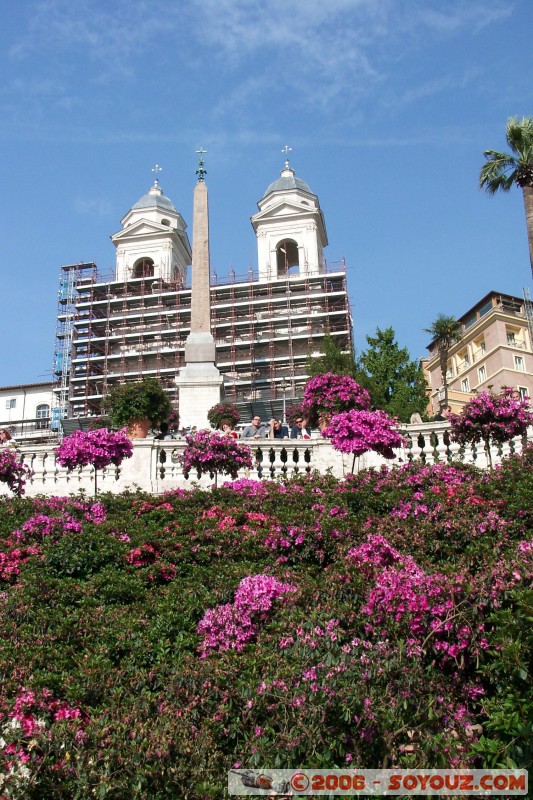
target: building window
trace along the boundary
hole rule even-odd
[[[37,406],[36,412],[36,416],[37,420],[35,425],[36,429],[48,429],[50,424],[50,406],[47,404],[41,404]]]
[[[507,331],[507,341],[508,345],[514,345],[515,343],[515,333],[511,331]]]
[[[11,409],[16,408],[16,399],[7,399],[6,402],[6,409]]]
[[[469,380],[470,379],[466,378],[461,381],[461,390],[464,392],[469,392],[470,390],[469,384]]]
[[[480,384],[486,380],[486,369],[484,365],[478,369],[478,378]]]
[[[519,356],[515,356],[514,359],[515,365],[515,369],[519,371],[525,371],[524,361],[523,357]]]
[[[525,387],[517,387],[518,391],[519,391],[521,400],[524,400],[529,399],[528,389]]]
[[[480,350],[482,354],[485,354],[486,350],[486,346],[484,338],[483,340],[481,340],[479,344]]]

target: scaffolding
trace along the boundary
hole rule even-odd
[[[51,414],[51,429],[59,430],[61,420],[69,416],[69,391],[71,372],[71,360],[74,324],[77,314],[77,304],[88,281],[92,282],[96,276],[97,268],[93,262],[61,266],[58,296],[58,308],[53,372],[54,380],[54,403]]]
[[[173,406],[177,406],[176,378],[184,362],[185,341],[190,330],[190,290],[178,281],[166,282],[149,276],[117,281],[100,281],[94,264],[62,268],[63,279],[58,324],[61,328],[56,355],[60,353],[57,394],[59,407],[68,408],[72,417],[99,415],[102,398],[113,384],[146,376],[157,376],[165,387]],[[329,333],[345,351],[352,351],[351,319],[346,288],[345,264],[314,275],[289,274],[271,281],[261,281],[250,270],[239,279],[233,271],[227,283],[217,283],[211,287],[212,328],[217,350],[217,365],[224,378],[226,399],[239,403],[281,403],[282,385],[288,401],[294,401],[303,394],[309,358],[318,353],[325,334]]]

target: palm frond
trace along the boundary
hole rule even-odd
[[[521,161],[530,161],[533,150],[533,117],[523,117],[521,121],[516,117],[512,117],[507,121],[506,134],[506,139],[509,146],[519,157]]]
[[[479,186],[492,194],[500,190],[505,191],[509,191],[516,179],[516,171],[519,163],[517,159],[507,154],[492,150],[488,150],[484,152],[486,163],[481,167],[480,174]]]

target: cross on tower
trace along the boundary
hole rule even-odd
[[[208,173],[204,168],[204,164],[203,155],[208,152],[201,147],[195,152],[200,155],[199,162],[199,169],[195,171],[198,176],[198,181],[204,181],[204,176]]]
[[[285,153],[285,166],[288,167],[289,165],[289,153],[292,153],[292,147],[290,147],[287,143],[281,150],[282,153]]]
[[[163,168],[157,164],[152,168],[152,170],[150,171],[154,172],[156,177],[155,176],[156,183],[158,182],[157,175],[157,174],[163,170]]]

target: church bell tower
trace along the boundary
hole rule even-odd
[[[250,220],[257,236],[259,282],[265,282],[295,276],[315,276],[322,273],[324,261],[323,250],[328,244],[325,223],[317,195],[313,194],[305,181],[296,177],[287,158],[279,179],[270,184],[258,205],[259,211]]]
[[[110,237],[116,248],[116,281],[125,281],[136,278],[152,278],[165,282],[176,281],[185,286],[186,270],[192,261],[191,249],[186,230],[186,223],[169,198],[165,196],[157,179],[149,190],[127,213],[121,221],[122,229]]]

